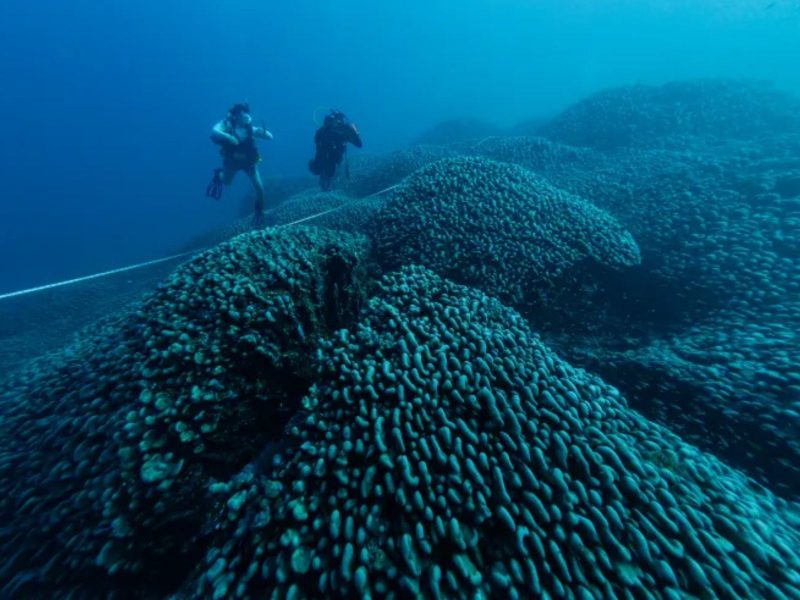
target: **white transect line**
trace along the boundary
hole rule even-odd
[[[166,257],[111,270],[90,275],[22,290],[0,295],[0,300],[6,299],[73,284],[116,274],[165,262],[198,252],[201,250],[193,250],[182,253]]]
[[[498,137],[496,136],[486,136],[473,145],[471,148],[476,148],[480,146],[484,143],[489,140]]]
[[[33,293],[70,285],[125,272],[170,261],[204,251],[209,248],[203,248],[173,255],[120,268],[49,284],[12,292],[0,295],[0,301]],[[350,205],[387,192],[399,187],[399,183],[364,197],[351,200],[337,207],[275,227],[287,227],[315,219],[343,208]]]

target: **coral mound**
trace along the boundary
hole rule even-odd
[[[633,238],[607,213],[579,198],[555,188],[542,178],[516,166],[479,158],[455,158],[442,160],[418,171],[393,193],[373,220],[372,229],[380,260],[389,268],[410,264],[423,264],[439,274],[457,282],[475,286],[517,305],[537,301],[558,288],[562,276],[582,262],[589,261],[609,267],[629,266],[639,263],[639,250]]]
[[[647,416],[668,422],[676,433],[718,456],[788,498],[800,498],[800,414],[798,410],[797,330],[800,325],[800,241],[800,197],[792,196],[791,181],[800,177],[800,136],[786,135],[746,142],[731,140],[712,149],[703,147],[691,152],[635,149],[608,155],[604,168],[585,170],[579,163],[572,174],[542,165],[551,181],[594,202],[612,214],[632,232],[642,252],[642,267],[626,271],[605,296],[611,304],[596,300],[579,307],[559,303],[570,310],[544,333],[558,335],[577,328],[577,333],[557,344],[559,351],[573,362],[589,368],[623,391],[630,402]],[[604,339],[606,352],[595,344]]]
[[[379,156],[373,155],[361,155],[353,157],[350,162],[350,177],[343,180],[340,174],[339,179],[342,189],[353,196],[362,197],[370,195],[399,183],[406,177],[422,167],[439,160],[457,155],[455,151],[447,148],[435,146],[418,146],[409,149]]]
[[[491,137],[469,145],[462,145],[465,154],[476,155],[498,161],[517,164],[544,176],[550,180],[555,175],[568,181],[570,176],[574,176],[576,171],[582,171],[599,168],[604,162],[600,154],[588,148],[579,148],[557,143],[542,137],[517,136],[513,137]]]
[[[292,196],[266,215],[266,221],[268,225],[283,225],[307,218],[312,226],[355,232],[365,231],[369,219],[382,203],[381,197],[369,198],[353,198],[340,192],[322,192],[313,190]]]
[[[290,431],[297,444],[271,470],[248,469],[232,483],[220,485],[222,529],[192,587],[197,596],[301,598],[334,597],[454,598],[599,597],[796,597],[800,593],[797,518],[778,500],[749,488],[745,479],[629,410],[614,388],[558,359],[529,329],[521,317],[482,293],[446,282],[425,269],[414,267],[387,276],[354,331],[342,331],[325,345],[320,356],[321,379],[305,400],[306,413]]]
[[[601,352],[591,356],[586,364],[609,381],[624,377],[627,397],[647,415],[669,423],[686,440],[715,453],[782,495],[796,499],[800,494],[800,373],[797,369],[797,332],[800,327],[800,300],[788,298],[779,304],[762,306],[750,313],[739,311],[723,311],[682,330],[667,334],[649,336],[647,343],[622,351]]]
[[[767,84],[712,79],[669,83],[661,86],[638,86],[609,89],[596,94],[574,105],[542,127],[541,134],[554,140],[573,145],[609,149],[633,146],[664,146],[684,143],[677,139],[685,136],[706,138],[752,138],[792,131],[800,132],[800,101],[788,95],[782,94]]]
[[[297,406],[311,375],[306,357],[312,353],[319,337],[350,323],[360,304],[360,283],[366,239],[337,232],[297,229],[246,234],[202,254],[180,268],[120,326],[101,331],[56,355],[36,373],[21,373],[17,387],[6,391],[0,402],[0,483],[4,491],[0,500],[0,550],[5,558],[0,568],[0,596],[58,597],[73,592],[83,596],[101,597],[110,589],[133,586],[152,592],[186,573],[209,506],[206,489],[210,477],[235,473],[255,456]]]

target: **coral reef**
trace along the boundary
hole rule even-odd
[[[608,165],[609,161],[601,154],[588,148],[581,148],[569,146],[540,137],[521,136],[511,137],[491,137],[475,142],[462,144],[457,147],[466,155],[476,155],[498,161],[516,164],[556,181],[562,177],[567,180],[577,172],[596,171]]]
[[[797,396],[792,387],[797,341],[788,335],[799,326],[796,308],[800,293],[800,201],[788,183],[800,174],[797,158],[800,136],[777,136],[769,140],[725,145],[710,153],[700,149],[690,153],[659,150],[638,150],[615,155],[607,165],[598,170],[578,168],[571,174],[543,167],[557,184],[585,196],[615,216],[634,236],[642,252],[642,268],[627,271],[625,279],[611,287],[614,317],[605,319],[599,298],[589,296],[583,306],[563,305],[566,313],[547,328],[557,336],[574,328],[578,330],[556,346],[571,360],[603,374],[609,382],[621,388],[632,403],[649,416],[663,418],[682,435],[742,468],[780,493],[799,498],[797,419],[792,415]],[[764,387],[759,373],[778,373],[780,382]],[[588,328],[603,339],[606,348],[596,347],[586,334]],[[779,468],[773,458],[778,455],[786,462]]]
[[[543,126],[538,133],[554,140],[577,146],[588,146],[607,150],[624,147],[682,147],[686,142],[684,138],[702,137],[706,140],[717,138],[754,138],[791,131],[800,132],[800,101],[763,83],[707,79],[703,80],[673,82],[660,86],[636,86],[616,88],[602,91],[572,106]]]
[[[685,439],[741,468],[779,494],[793,498],[800,497],[800,373],[797,369],[797,332],[800,327],[800,303],[796,293],[788,299],[747,313],[739,310],[720,311],[704,320],[674,331],[652,335],[619,350],[610,339],[607,347],[592,348],[572,337],[562,343],[575,360],[624,388],[632,404],[648,417],[667,423]]]
[[[246,234],[203,254],[180,268],[123,323],[95,334],[55,356],[40,372],[20,372],[4,391],[0,405],[0,479],[5,494],[0,499],[0,547],[5,558],[0,574],[3,596],[80,594],[101,595],[116,587],[136,585],[138,589],[154,591],[173,580],[192,559],[208,505],[206,485],[213,475],[234,472],[254,457],[269,439],[281,433],[281,425],[294,411],[311,375],[306,357],[312,354],[318,338],[350,323],[361,305],[366,239],[311,229]]]
[[[354,232],[365,232],[370,219],[383,203],[383,199],[378,196],[371,198],[354,198],[338,192],[328,192],[310,191],[292,196],[266,215],[266,223],[270,225],[279,226],[330,211],[332,212],[316,217],[311,222],[312,226]]]
[[[180,266],[159,288],[136,304],[120,282],[73,291],[62,318],[51,296],[0,331],[7,355],[34,320],[46,317],[50,353],[5,374],[0,384],[0,553],[0,597],[395,598],[800,598],[800,370],[796,367],[800,321],[800,145],[798,102],[763,86],[716,80],[604,91],[571,108],[541,128],[548,137],[489,135],[471,140],[460,124],[445,124],[426,139],[440,142],[381,157],[359,155],[336,193],[309,191],[307,178],[275,183],[285,199],[266,214],[267,229],[252,232],[249,218],[203,240],[220,244]],[[112,312],[60,349],[75,304],[88,304],[81,325],[104,306]],[[306,225],[284,225],[334,208]],[[370,194],[403,183],[377,198]]]
[[[585,260],[612,267],[636,265],[639,261],[639,251],[633,238],[606,213],[585,201],[555,188],[545,180],[519,167],[478,158],[455,158],[442,160],[420,170],[389,197],[372,222],[378,258],[387,269],[407,264],[423,264],[439,274],[461,283],[475,286],[517,306],[540,303],[559,288],[565,275]]]
[[[386,155],[360,155],[353,157],[350,161],[350,178],[343,178],[340,168],[339,184],[343,191],[353,196],[362,197],[370,195],[401,182],[404,178],[425,166],[441,159],[457,155],[457,151],[442,146],[418,146],[406,150],[390,153]]]
[[[248,469],[229,484],[220,484],[222,529],[193,585],[196,597],[262,597],[271,591],[276,598],[351,597],[513,598],[542,597],[796,597],[800,594],[798,515],[768,493],[751,488],[746,479],[628,409],[616,389],[560,360],[531,332],[523,318],[482,293],[441,280],[425,268],[411,267],[387,276],[355,330],[341,332],[325,345],[320,359],[322,378],[304,401],[306,413],[290,430],[296,444],[269,469]]]

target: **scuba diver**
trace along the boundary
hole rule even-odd
[[[332,181],[338,167],[341,163],[347,148],[347,142],[359,148],[363,145],[360,135],[355,125],[347,122],[346,116],[341,111],[331,110],[330,114],[325,117],[323,125],[316,131],[314,139],[316,148],[316,156],[309,161],[309,168],[312,173],[319,176],[321,189],[326,192],[332,188]]]
[[[263,218],[265,194],[260,173],[256,164],[261,161],[256,145],[256,138],[270,140],[274,135],[264,127],[254,126],[248,103],[244,102],[231,107],[226,118],[213,126],[211,137],[212,142],[221,146],[220,154],[223,160],[223,166],[214,170],[214,174],[207,190],[207,196],[217,199],[221,197],[223,187],[231,184],[236,173],[241,170],[248,176],[256,193],[254,221],[258,224]]]

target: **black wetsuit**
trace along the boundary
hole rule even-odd
[[[257,148],[252,125],[247,126],[248,134],[246,138],[239,141],[239,145],[235,145],[228,143],[222,143],[220,153],[223,158],[223,165],[226,171],[234,172],[238,170],[249,171],[259,162],[260,156]],[[235,135],[235,129],[233,126],[225,127],[229,134]]]
[[[312,173],[319,176],[321,189],[329,191],[337,168],[341,163],[346,150],[346,144],[350,143],[359,148],[363,145],[359,134],[354,125],[341,122],[326,123],[316,131],[315,137],[316,155],[309,163],[309,168]]]

